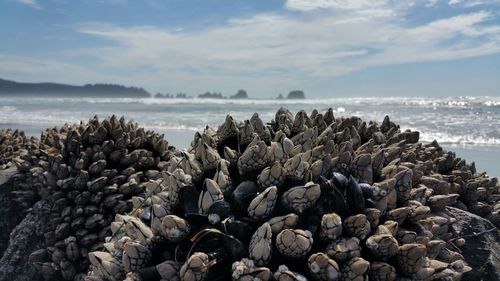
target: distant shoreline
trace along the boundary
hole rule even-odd
[[[0,97],[31,97],[64,98],[80,97],[103,98],[146,98],[152,95],[142,88],[134,87],[127,87],[122,85],[108,84],[87,84],[83,86],[79,86],[55,83],[24,83],[2,79],[0,79]]]
[[[17,82],[0,78],[0,97],[31,98],[129,98],[143,98],[166,99],[194,99],[192,98],[205,99],[236,100],[248,100],[255,99],[248,96],[246,90],[240,89],[233,95],[225,96],[221,93],[211,92],[205,92],[194,97],[190,96],[185,93],[169,94],[157,93],[153,95],[144,89],[139,87],[129,86],[131,87],[115,84],[88,84],[80,86],[49,82],[31,83]],[[302,100],[306,99],[303,91],[299,90],[291,90],[285,98],[281,93],[275,98],[268,98],[266,99],[287,100]]]

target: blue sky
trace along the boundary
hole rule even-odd
[[[204,0],[190,1],[146,0],[142,1],[122,0],[71,1],[67,0],[0,0],[0,78],[36,82],[47,81],[78,84],[104,82],[141,86],[152,92],[185,92],[194,95],[207,91],[217,91],[229,95],[241,88],[246,89],[251,97],[271,97],[296,89],[303,89],[309,97],[346,96],[427,96],[500,95],[500,0],[291,0],[283,1],[261,0]]]

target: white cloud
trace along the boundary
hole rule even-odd
[[[471,8],[479,6],[493,5],[497,5],[500,4],[500,0],[449,0],[448,4],[451,6],[460,6],[467,8]]]
[[[415,3],[403,0],[397,2],[368,0],[346,1],[323,1],[289,0],[285,7],[296,12],[258,14],[244,18],[232,18],[223,24],[196,30],[163,28],[151,26],[125,27],[102,23],[89,23],[78,26],[78,31],[89,36],[104,39],[110,42],[95,47],[67,50],[63,55],[70,61],[85,60],[93,67],[81,67],[68,63],[49,61],[20,61],[14,58],[2,58],[0,73],[12,73],[19,69],[29,69],[42,75],[53,72],[52,77],[63,77],[70,82],[84,76],[90,81],[109,81],[128,84],[143,85],[154,91],[185,91],[194,94],[207,90],[232,92],[241,87],[257,95],[281,92],[308,84],[323,82],[364,69],[386,65],[459,59],[496,53],[500,53],[500,27],[497,14],[486,11],[469,12],[461,9],[457,15],[425,22],[416,26],[410,26],[406,19]],[[419,2],[421,8],[426,2]],[[320,12],[315,9],[328,9]]]
[[[36,0],[15,0],[20,3],[28,6],[35,9],[42,9],[42,8],[38,3]]]
[[[439,1],[440,0],[427,0],[425,6],[425,7],[430,8],[435,7]]]
[[[374,66],[462,58],[500,52],[500,25],[485,25],[486,20],[494,16],[488,12],[476,12],[437,20],[415,27],[406,27],[398,16],[388,15],[384,17],[360,16],[353,18],[351,13],[320,16],[305,19],[273,14],[263,14],[243,19],[231,19],[224,25],[197,31],[183,31],[177,32],[154,27],[124,27],[94,24],[81,27],[80,32],[110,40],[119,45],[74,51],[69,55],[83,55],[95,58],[104,66],[115,68],[141,68],[146,66],[157,72],[176,73],[202,79],[206,76],[229,81],[237,77],[289,77],[297,81],[316,79],[327,79]]]
[[[113,5],[124,5],[128,3],[128,0],[98,0],[99,3]]]
[[[384,6],[389,1],[385,0],[288,0],[285,5],[287,9],[299,11],[309,11],[328,8],[350,10],[355,10],[377,8]]]

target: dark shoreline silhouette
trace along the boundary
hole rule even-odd
[[[46,82],[42,83],[26,83],[18,82],[2,79],[0,79],[0,96],[19,97],[88,97],[107,98],[111,97],[122,98],[147,98],[152,96],[147,91],[142,88],[136,87],[127,87],[122,85],[112,84],[87,84],[83,86],[79,86],[55,83],[50,83]]]
[[[83,86],[79,86],[49,82],[31,83],[17,82],[0,78],[0,97],[51,97],[62,98],[81,97],[104,98],[148,98],[152,97],[157,98],[192,98],[185,93],[169,94],[158,93],[153,96],[143,88],[137,87],[128,87],[116,84],[86,84]],[[228,97],[216,92],[207,92],[198,95],[198,98],[219,99],[250,99],[245,89],[239,89],[235,94]],[[281,94],[275,99],[305,99],[305,95],[303,91],[299,90],[293,90],[285,97]]]

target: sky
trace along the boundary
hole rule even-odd
[[[208,91],[221,92],[226,95],[234,94],[239,89],[245,89],[251,97],[273,97],[297,89],[304,90],[307,97],[383,96],[500,96],[500,0],[279,0],[141,0],[0,0],[0,78],[26,82],[53,82],[77,84],[96,83],[112,83],[143,87],[150,92],[172,93],[183,92],[193,96]]]

